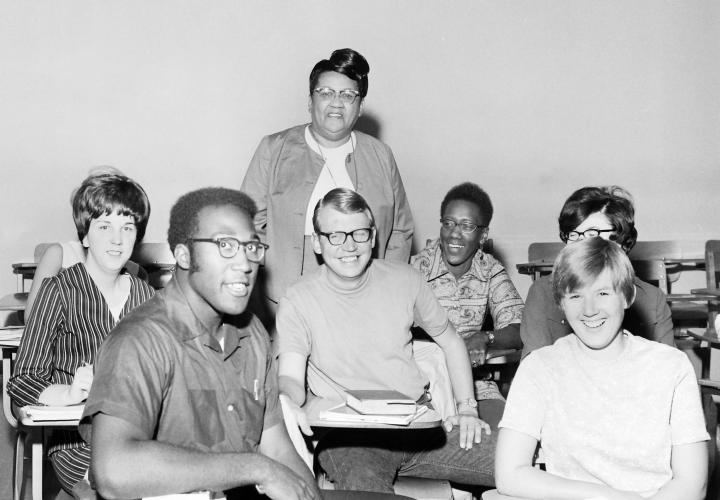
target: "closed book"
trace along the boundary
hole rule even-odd
[[[394,390],[347,390],[346,402],[348,406],[363,414],[396,415],[410,415],[416,413],[416,404],[414,400],[406,395]]]

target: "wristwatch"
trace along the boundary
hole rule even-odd
[[[456,402],[456,406],[465,405],[471,408],[476,409],[478,405],[477,401],[473,398],[467,398]]]
[[[488,340],[487,345],[490,345],[494,344],[495,340],[495,336],[493,332],[491,331],[487,331],[484,333],[486,333]]]

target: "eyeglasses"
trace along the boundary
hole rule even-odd
[[[268,245],[256,240],[246,241],[241,241],[232,237],[221,237],[219,238],[194,238],[188,239],[188,241],[214,243],[217,247],[220,255],[225,258],[229,259],[235,257],[241,248],[243,248],[247,260],[254,263],[261,263],[264,258],[266,250],[270,247]]]
[[[353,104],[361,92],[350,89],[344,89],[339,91],[326,87],[321,87],[314,89],[314,93],[323,101],[331,101],[338,95],[340,100],[343,104],[349,105]]]
[[[571,231],[568,233],[561,233],[561,238],[564,241],[572,241],[572,242],[580,240],[587,238],[598,237],[601,233],[614,232],[616,231],[613,229],[601,229],[591,228],[581,232],[575,231]]]
[[[337,231],[329,233],[318,231],[318,234],[326,237],[331,245],[338,246],[343,245],[346,241],[348,236],[351,236],[354,242],[359,243],[364,243],[370,240],[374,232],[374,228],[360,228],[349,232]]]
[[[459,222],[452,219],[446,218],[442,218],[440,221],[442,228],[451,232],[457,225],[463,234],[470,234],[481,228],[487,227],[479,225],[466,221]]]

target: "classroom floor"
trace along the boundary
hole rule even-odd
[[[4,419],[0,425],[0,499],[12,500],[13,463],[14,453],[14,430]],[[59,486],[55,480],[51,465],[46,461],[43,470],[44,479],[43,488],[43,500],[55,500],[60,490]],[[29,459],[25,459],[25,484],[23,500],[31,500],[32,496],[29,473],[31,465]]]

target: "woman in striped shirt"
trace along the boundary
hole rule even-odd
[[[124,269],[136,243],[143,238],[150,212],[150,205],[144,190],[134,181],[122,175],[108,174],[88,177],[76,192],[73,201],[73,215],[79,239],[87,250],[86,261],[75,265],[42,282],[32,316],[28,320],[20,345],[13,376],[8,383],[8,392],[16,405],[72,405],[85,401],[91,385],[93,376],[92,363],[101,343],[123,316],[153,295],[154,291],[148,284],[127,273]],[[54,433],[48,453],[62,488],[71,494],[73,486],[85,476],[90,462],[90,450],[75,430]]]

